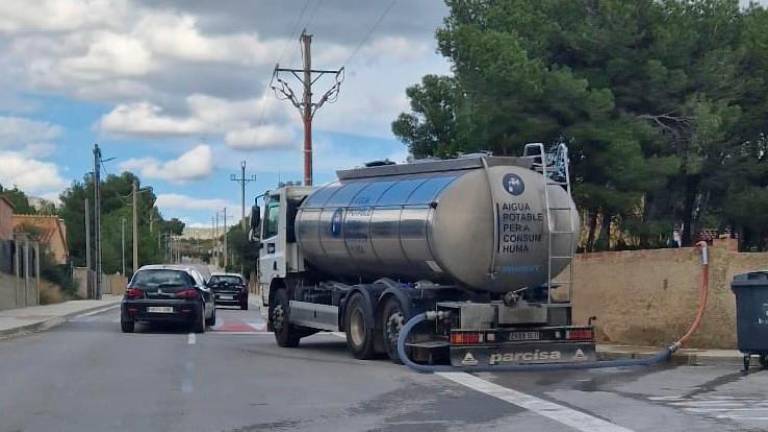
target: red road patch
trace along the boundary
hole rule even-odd
[[[238,333],[247,333],[262,332],[266,331],[266,324],[261,322],[257,323],[248,322],[240,320],[222,320],[216,325],[210,329],[215,332]]]

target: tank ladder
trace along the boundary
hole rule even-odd
[[[553,186],[564,188],[570,197],[571,187],[569,169],[568,147],[564,142],[555,146],[550,152],[546,151],[543,143],[530,143],[525,145],[523,157],[533,158],[532,168],[543,175],[546,179],[544,191],[545,210],[548,226],[547,243],[548,247],[547,252],[548,256],[547,265],[547,303],[571,303],[573,292],[574,268],[573,263],[577,229],[574,224],[573,206],[559,207],[551,205],[549,188]],[[568,279],[558,281],[557,286],[568,286],[568,301],[553,302],[552,295],[553,263],[558,261],[569,261]],[[568,246],[567,253],[563,255],[553,255],[553,245],[558,238],[566,238]],[[562,218],[553,218],[553,215],[566,212],[568,230],[557,229],[555,221]]]

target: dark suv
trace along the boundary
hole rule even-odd
[[[208,282],[208,287],[213,291],[217,305],[227,305],[238,306],[244,310],[248,310],[248,290],[247,285],[244,279],[241,275],[234,273],[213,273]]]
[[[150,322],[177,322],[188,323],[195,332],[203,333],[207,326],[215,325],[216,318],[214,298],[202,275],[195,268],[175,265],[151,265],[141,267],[132,277],[127,287],[121,306],[121,327],[123,332],[133,332],[137,321]]]

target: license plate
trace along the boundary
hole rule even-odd
[[[509,334],[509,341],[527,341],[538,340],[540,339],[540,335],[538,331],[529,331],[527,332],[513,332]]]
[[[173,313],[174,311],[173,307],[147,307],[147,312],[152,313]]]
[[[218,298],[222,300],[233,300],[234,298],[234,296],[228,295],[219,295]]]

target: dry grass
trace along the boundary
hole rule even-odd
[[[61,290],[59,286],[43,280],[40,280],[40,304],[44,305],[47,304],[59,303],[65,300]]]

